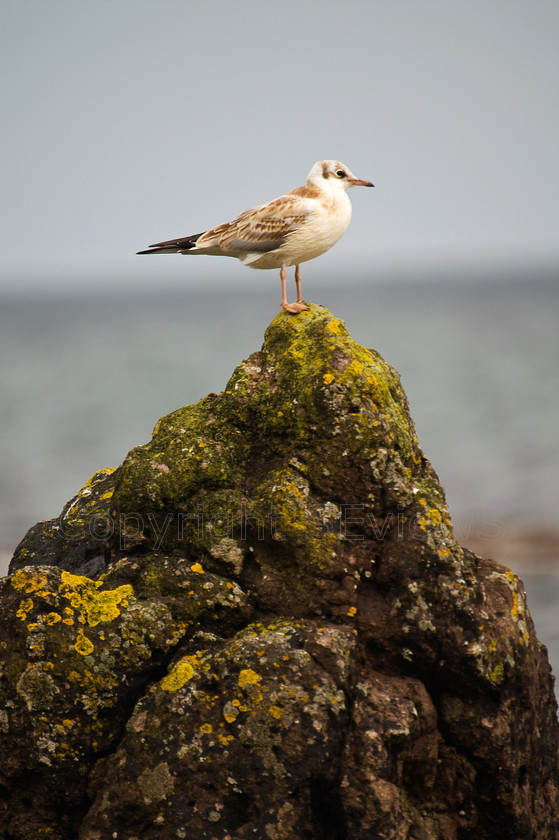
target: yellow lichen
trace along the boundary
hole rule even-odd
[[[200,726],[200,730],[206,734],[211,734],[213,730],[213,726],[209,723],[205,723]]]
[[[335,335],[339,335],[341,331],[339,322],[336,318],[327,323],[326,328],[328,330]]]
[[[258,684],[261,680],[261,676],[257,673],[251,669],[244,669],[239,672],[238,683],[239,687],[243,688],[245,686]]]
[[[87,604],[86,610],[89,626],[95,626],[102,621],[110,621],[116,618],[120,615],[119,604],[127,605],[127,597],[131,595],[133,591],[131,585],[127,584],[120,587],[114,590],[99,592],[95,598]]]
[[[350,607],[347,613],[347,614],[349,617],[353,617],[355,616],[357,612],[357,608],[353,606],[351,607]]]
[[[276,705],[272,705],[269,709],[269,714],[276,719],[280,719],[283,713],[283,711],[280,707]]]
[[[21,569],[14,574],[11,579],[11,585],[16,589],[25,589],[26,594],[30,594],[44,588],[47,582],[46,572],[35,569],[28,571]]]
[[[78,638],[74,646],[75,650],[79,653],[84,656],[89,655],[94,650],[94,646],[90,640],[83,634],[83,630],[79,629]]]
[[[23,621],[27,620],[27,615],[33,608],[33,602],[31,598],[27,598],[21,601],[18,611],[17,611],[15,615]]]
[[[335,377],[332,373],[327,373],[323,375],[323,378],[324,384],[328,385],[329,384],[333,381],[334,381]]]
[[[513,606],[511,612],[511,616],[513,620],[518,621],[519,615],[519,607],[518,596],[516,592],[512,590]]]
[[[365,363],[354,359],[350,363],[345,370],[346,375],[348,373],[353,376],[361,374],[365,368]],[[376,409],[376,406],[373,407]]]
[[[21,589],[26,586],[28,581],[28,577],[27,573],[22,570],[16,571],[10,580],[12,587],[16,589]]]
[[[61,621],[61,617],[58,613],[54,612],[50,612],[44,616],[44,620],[47,625],[51,626]]]
[[[81,623],[86,623],[92,627],[102,622],[111,621],[120,615],[119,605],[126,606],[128,598],[133,595],[133,587],[129,584],[125,584],[113,590],[97,591],[104,581],[95,581],[89,578],[72,574],[63,570],[61,577],[62,582],[59,588],[59,593],[70,601],[71,607],[79,612],[79,619]],[[71,623],[66,619],[64,623]]]
[[[284,492],[288,492],[296,496],[300,499],[304,498],[303,494],[294,482],[288,482],[285,486],[280,488]]]
[[[98,470],[87,480],[82,490],[89,487],[92,487],[97,481],[102,479],[113,473],[115,469],[110,467]]]
[[[204,574],[204,570],[202,566],[199,562],[197,562],[190,567],[192,571],[198,574]]]
[[[495,667],[491,672],[489,676],[490,679],[493,684],[497,684],[501,682],[504,676],[504,668],[503,664],[499,663]]]
[[[191,680],[195,673],[195,667],[198,663],[198,657],[195,655],[183,657],[162,680],[160,684],[162,689],[168,691],[176,691],[183,687],[187,682]]]

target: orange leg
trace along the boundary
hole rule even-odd
[[[283,309],[291,314],[296,314],[309,308],[301,301],[301,278],[298,264],[295,268],[295,278],[297,294],[297,302],[291,304],[287,302],[286,287],[286,273],[285,266],[281,266],[280,275],[282,298],[281,305]]]
[[[297,302],[302,302],[301,291],[301,283],[300,266],[296,264],[295,269],[295,277],[297,297]]]

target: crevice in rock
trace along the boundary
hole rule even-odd
[[[310,781],[310,799],[313,840],[349,840],[347,830],[347,823],[345,813],[339,791],[325,776],[315,776]]]

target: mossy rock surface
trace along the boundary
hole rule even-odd
[[[36,525],[22,540],[1,586],[0,759],[0,827],[11,840],[74,840],[198,838],[202,840],[372,840],[554,840],[559,829],[558,728],[552,682],[545,653],[534,632],[521,581],[510,570],[467,552],[456,543],[442,487],[419,445],[398,374],[377,353],[354,343],[341,320],[314,304],[296,317],[281,312],[268,327],[262,349],[238,366],[221,394],[212,394],[159,420],[150,442],[132,450],[118,469],[98,471],[54,520]]]
[[[0,815],[17,837],[31,837],[34,831],[52,830],[43,836],[75,837],[75,812],[88,810],[87,774],[98,759],[116,748],[125,724],[145,686],[159,673],[184,638],[228,628],[231,633],[251,615],[244,594],[234,582],[206,573],[197,565],[173,558],[147,556],[139,559],[120,559],[107,575],[95,580],[52,566],[34,566],[21,569],[0,581],[0,597],[3,619],[0,632],[3,737],[0,743],[1,776],[22,782],[12,788],[8,813],[0,807]]]
[[[304,837],[307,832],[313,786],[322,786],[321,795],[336,788],[336,761],[343,748],[343,733],[348,722],[347,691],[356,633],[340,627],[316,626],[301,622],[253,623],[227,641],[210,642],[208,647],[176,658],[169,670],[136,707],[116,757],[94,782],[98,795],[84,827],[85,836],[108,835],[112,826],[120,824],[123,813],[134,810],[140,825],[159,825],[158,829],[142,829],[142,837],[165,836],[165,825],[171,833],[177,824],[183,825],[188,835],[199,838],[223,837],[235,826],[251,825],[255,836]],[[105,797],[108,788],[127,792],[124,797]]]
[[[91,476],[78,493],[64,507],[59,518],[40,523],[32,527],[17,547],[10,565],[10,573],[31,565],[56,565],[74,573],[96,577],[105,570],[107,554],[107,540],[112,534],[114,526],[111,514],[111,504],[116,476],[114,469],[101,469]]]

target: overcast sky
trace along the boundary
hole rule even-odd
[[[252,280],[244,266],[217,258],[135,257],[135,251],[159,239],[199,232],[300,185],[316,159],[336,158],[376,185],[376,190],[352,190],[353,222],[336,249],[304,269],[315,272],[351,267],[377,273],[446,263],[559,264],[559,0],[369,0],[365,2],[156,0],[2,0],[2,221],[1,272],[3,288],[65,285],[148,285],[154,274],[171,282],[188,275],[216,282],[224,276]]]

